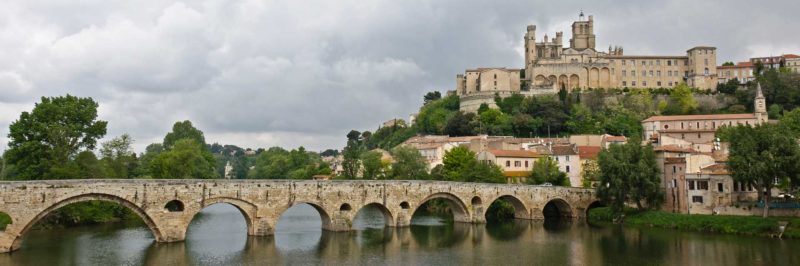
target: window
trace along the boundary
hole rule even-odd
[[[717,186],[718,192],[723,192],[723,183],[717,183]]]
[[[707,67],[708,63],[708,59],[704,59],[704,63]]]
[[[669,129],[669,125],[665,124],[664,127],[664,129]]]
[[[521,167],[522,165],[521,161],[515,161],[514,164],[515,167]]]
[[[699,129],[700,127],[699,126],[699,122],[696,122],[696,128]]]
[[[704,70],[704,75],[707,75],[705,76],[709,75],[709,70],[710,69],[706,68]]]
[[[657,84],[658,87],[661,87],[662,86],[662,82],[660,81],[658,81]]]
[[[635,66],[635,60],[631,59],[633,60],[630,60],[632,66]]]
[[[627,86],[627,85],[626,81],[622,81],[622,85],[623,87]]]
[[[636,76],[636,74],[635,70],[632,70],[631,72],[631,76],[634,77]]]
[[[642,62],[642,66],[646,66],[647,64],[646,65],[647,62],[643,60]]]
[[[701,133],[698,133],[697,136],[698,139],[702,138],[701,137]]]
[[[677,167],[674,165],[673,164],[672,171],[673,174],[677,172]]]
[[[672,87],[673,85],[674,84],[670,81],[668,84],[669,87]]]
[[[649,71],[649,76],[652,77],[654,76],[654,71],[652,70]]]
[[[636,86],[636,81],[632,81],[631,84],[631,86]]]
[[[688,181],[689,190],[695,190],[695,181]]]
[[[511,163],[511,161],[506,161],[506,167],[510,167]]]
[[[692,196],[692,202],[695,203],[703,203],[703,197],[701,196]]]
[[[674,179],[672,181],[672,187],[677,187],[677,181],[678,180]]]
[[[660,71],[656,71],[656,75],[657,77],[661,77],[661,71],[659,70]]]
[[[622,70],[621,74],[622,72],[622,76],[627,76],[627,71],[626,70]]]
[[[681,134],[681,139],[685,139],[685,134]]]
[[[569,155],[565,156],[565,161],[568,162],[570,161],[570,157],[568,156]]]
[[[647,86],[647,82],[646,81],[642,81],[642,86]]]
[[[529,166],[529,161],[526,160],[525,163],[525,168],[528,168]]]
[[[708,181],[697,181],[697,184],[698,190],[708,190]]]
[[[659,66],[660,66],[660,62],[662,62],[660,60],[656,60],[656,65]]]
[[[681,122],[681,129],[684,129],[684,122]]]
[[[672,61],[671,60],[667,60],[667,66],[671,66],[672,65]]]
[[[570,173],[570,166],[566,166],[566,173]]]
[[[621,60],[621,64],[624,65],[626,65],[626,61],[625,60]],[[613,63],[613,60],[612,61]]]

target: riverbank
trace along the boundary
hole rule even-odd
[[[659,211],[642,211],[628,210],[625,214],[623,225],[634,227],[654,227],[692,231],[759,236],[765,236],[769,237],[778,234],[778,221],[785,221],[789,223],[782,236],[784,238],[800,238],[800,218],[794,217],[771,217],[765,218],[754,216],[696,215],[670,213]],[[613,220],[610,207],[590,209],[588,216],[589,223],[597,225],[604,225],[611,224]]]

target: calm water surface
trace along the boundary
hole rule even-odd
[[[288,210],[278,221],[275,235],[270,237],[247,237],[245,219],[235,207],[225,204],[217,204],[208,207],[196,216],[189,228],[185,243],[154,243],[151,233],[145,226],[97,226],[52,230],[32,231],[25,238],[20,249],[12,254],[0,254],[0,265],[326,265],[800,265],[800,241],[680,232],[652,229],[597,228],[579,222],[557,221],[539,222],[519,221],[485,225],[451,224],[438,217],[417,215],[409,228],[384,228],[382,215],[378,209],[366,208],[360,211],[352,225],[358,230],[350,232],[323,232],[317,211],[309,205],[298,205]]]

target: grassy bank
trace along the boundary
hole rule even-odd
[[[641,227],[654,227],[676,229],[691,231],[762,236],[770,236],[777,233],[779,220],[790,222],[783,235],[784,238],[800,238],[800,218],[792,217],[770,217],[766,218],[751,216],[694,215],[680,214],[670,213],[658,211],[646,211],[640,212],[633,210],[627,210],[625,216],[623,223],[626,226]],[[593,224],[610,224],[613,218],[610,208],[604,207],[590,210],[588,216],[589,222]]]

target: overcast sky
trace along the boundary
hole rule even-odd
[[[425,91],[453,89],[455,75],[473,67],[522,67],[522,38],[527,24],[538,24],[537,40],[563,30],[565,47],[570,37],[569,26],[581,10],[594,16],[598,49],[605,50],[610,45],[622,45],[628,55],[682,55],[692,46],[705,45],[718,47],[718,62],[746,60],[750,57],[800,52],[800,16],[800,1],[652,1],[465,1],[461,0],[391,1],[242,1],[220,0],[199,1],[57,0],[52,1],[22,0],[0,2],[0,151],[7,146],[8,125],[45,96],[74,95],[94,98],[100,105],[99,118],[109,121],[107,139],[128,132],[136,141],[135,150],[140,153],[147,144],[161,141],[174,122],[189,119],[206,134],[207,141],[253,148],[274,146],[295,147],[302,145],[311,150],[342,147],[349,129],[375,131],[381,122],[394,117],[405,118],[419,108]]]

